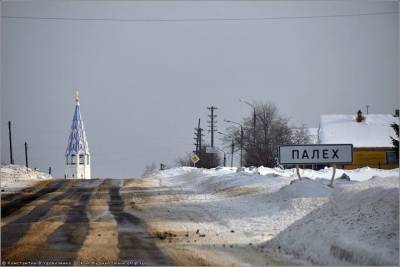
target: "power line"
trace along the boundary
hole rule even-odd
[[[124,22],[210,22],[214,21],[219,22],[219,21],[224,22],[224,21],[228,22],[243,21],[257,21],[274,20],[297,19],[325,18],[346,17],[366,16],[379,15],[398,14],[398,12],[373,12],[371,13],[362,13],[342,14],[324,15],[302,16],[291,16],[269,17],[257,17],[253,18],[249,17],[237,18],[183,18],[179,19],[169,18],[128,19],[118,18],[95,18],[61,17],[45,17],[23,16],[1,16],[1,18],[10,19],[37,20],[47,20],[70,21],[101,21]]]

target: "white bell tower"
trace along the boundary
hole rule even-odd
[[[65,178],[70,179],[91,179],[91,174],[90,161],[91,161],[88,144],[85,132],[81,114],[80,109],[79,97],[79,93],[77,90],[76,95],[76,102],[74,114],[67,147],[65,155]]]

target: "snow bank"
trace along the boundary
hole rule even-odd
[[[399,169],[385,170],[366,168],[351,170],[337,170],[336,178],[345,173],[351,180],[335,179],[335,188],[328,187],[332,173],[332,167],[316,171],[307,169],[300,171],[304,179],[299,181],[294,169],[266,168],[233,168],[225,167],[208,170],[188,167],[181,167],[158,172],[151,179],[157,179],[161,185],[145,202],[141,208],[145,210],[152,228],[160,232],[168,231],[190,233],[182,241],[185,248],[189,242],[194,250],[222,251],[226,253],[233,253],[234,257],[242,259],[238,266],[250,260],[246,257],[255,251],[263,251],[267,258],[274,254],[285,263],[300,260],[306,264],[349,265],[398,264],[398,243],[398,186]],[[206,234],[205,238],[197,239],[196,231]],[[143,200],[135,199],[135,203]],[[177,252],[182,248],[177,246]]]
[[[294,169],[287,169],[262,167],[254,168],[220,167],[213,169],[205,169],[189,167],[180,167],[156,172],[154,176],[161,178],[163,185],[168,186],[186,186],[195,188],[197,186],[201,183],[206,184],[216,179],[223,181],[235,183],[234,180],[238,183],[249,184],[248,181],[242,181],[242,179],[255,179],[254,182],[259,178],[262,184],[269,183],[261,176],[284,178],[290,178],[286,181],[297,179],[296,170]],[[365,181],[374,176],[385,177],[395,176],[399,174],[399,168],[390,170],[377,169],[368,167],[358,169],[350,170],[336,169],[336,179],[345,174],[350,177],[350,181]],[[313,179],[324,179],[331,180],[333,168],[327,167],[320,170],[300,169],[300,173],[302,177],[307,177]]]
[[[0,167],[0,178],[1,186],[2,190],[7,191],[12,191],[16,189],[30,185],[37,181],[42,180],[52,179],[52,176],[48,175],[48,174],[18,165],[5,165]]]
[[[367,181],[351,185],[345,188],[338,188],[334,190],[328,202],[296,222],[265,244],[266,247],[272,249],[276,252],[284,252],[321,265],[347,265],[351,264],[362,265],[399,265],[399,176],[386,178],[377,177]]]
[[[332,189],[326,185],[322,183],[311,180],[307,178],[303,178],[302,180],[295,180],[292,184],[282,187],[277,193],[282,199],[303,198],[327,197],[332,193]]]

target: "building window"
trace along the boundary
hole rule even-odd
[[[79,155],[79,164],[84,164],[84,159],[85,155]]]
[[[386,154],[385,160],[386,164],[394,164],[399,162],[398,156],[396,152],[394,151],[387,151]]]
[[[71,165],[75,165],[77,163],[76,156],[77,155],[72,154],[71,157]]]

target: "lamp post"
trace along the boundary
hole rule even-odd
[[[240,123],[229,120],[224,120],[224,122],[235,124],[239,126],[240,128],[240,167],[244,166],[243,165],[243,135],[244,135],[242,123],[241,125]]]
[[[253,137],[254,149],[256,145],[256,108],[254,104],[252,104],[249,102],[242,99],[239,99],[239,101],[243,103],[248,105],[249,106],[253,109]]]
[[[232,137],[231,150],[231,167],[233,167],[233,163],[234,147],[234,141]],[[218,131],[217,133],[221,135],[227,136],[230,137],[226,134]],[[225,161],[225,154],[224,156],[224,163]],[[225,167],[225,162],[224,165]]]

